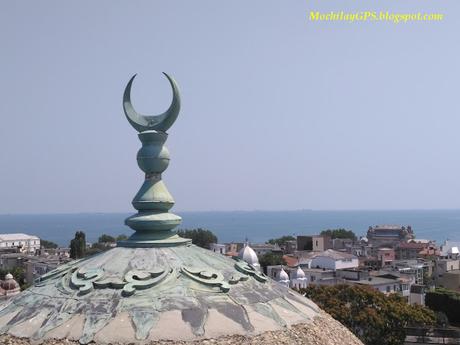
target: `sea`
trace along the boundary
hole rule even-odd
[[[247,240],[252,243],[263,243],[269,239],[287,235],[310,235],[317,234],[326,229],[344,228],[353,231],[359,236],[364,236],[369,226],[386,224],[411,225],[417,239],[432,239],[441,245],[447,239],[460,241],[460,210],[383,210],[339,211],[298,210],[294,211],[241,211],[177,212],[184,219],[179,229],[201,228],[210,230],[217,236],[220,243],[227,242],[242,242]],[[54,242],[61,246],[67,247],[77,230],[84,230],[88,242],[95,242],[101,234],[116,236],[122,234],[130,235],[133,231],[124,225],[124,219],[133,213],[74,213],[72,214],[24,214],[0,215],[0,233],[24,233],[34,235],[46,240]]]

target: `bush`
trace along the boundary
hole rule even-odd
[[[211,243],[217,243],[218,239],[211,231],[205,229],[200,228],[196,229],[191,229],[177,230],[177,234],[182,237],[192,239],[192,243],[203,248],[209,249]]]
[[[422,327],[434,325],[436,320],[435,314],[427,308],[417,305],[409,305],[403,298],[396,294],[386,295],[367,286],[351,285],[336,285],[332,286],[310,286],[300,292],[306,293],[306,297],[310,298],[333,317],[344,325],[367,345],[403,345],[406,336],[405,327]]]
[[[433,291],[427,292],[425,299],[425,304],[431,309],[438,312],[443,312],[451,323],[460,324],[460,294],[454,291],[443,288],[437,288]]]

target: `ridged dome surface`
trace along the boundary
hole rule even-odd
[[[231,335],[253,335],[272,330],[283,329],[293,324],[311,322],[320,310],[313,302],[263,275],[254,267],[239,259],[232,259],[192,245],[174,247],[144,248],[117,247],[98,255],[61,266],[44,276],[33,286],[2,305],[0,312],[0,333],[37,340],[52,339],[64,339],[77,340],[83,344],[93,341],[100,343],[140,343],[156,340],[193,340]]]

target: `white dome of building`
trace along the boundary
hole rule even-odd
[[[305,274],[304,272],[300,267],[299,265],[295,273],[295,279],[305,279]]]
[[[7,275],[6,273],[5,280],[12,280],[13,279],[13,275],[11,273],[8,273]]]
[[[253,249],[247,244],[245,244],[245,246],[239,251],[238,256],[238,257],[247,263],[257,268],[260,267],[259,261],[257,255]]]
[[[285,268],[281,268],[281,270],[279,274],[279,280],[280,282],[284,282],[289,281],[289,276],[285,270],[283,269]]]
[[[296,271],[293,273],[292,278],[290,282],[290,287],[298,289],[305,288],[308,286],[308,280],[306,277],[305,272],[300,268],[302,267],[298,266]]]

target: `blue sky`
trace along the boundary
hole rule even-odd
[[[172,161],[163,178],[176,201],[175,210],[398,209],[439,208],[458,208],[460,204],[459,67],[460,3],[456,0],[415,0],[215,1],[45,1],[4,2],[0,14],[1,69],[0,138],[0,213],[109,212],[130,212],[130,201],[142,183],[143,177],[136,164],[135,155],[140,146],[136,133],[125,119],[121,104],[123,89],[134,72],[139,74],[133,86],[132,100],[137,110],[144,113],[162,113],[170,104],[171,92],[162,70],[174,76],[181,88],[182,110],[176,123],[169,131],[168,145]],[[312,23],[307,20],[309,10],[330,11],[379,10],[401,12],[442,12],[446,20],[436,23]]]

